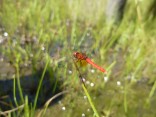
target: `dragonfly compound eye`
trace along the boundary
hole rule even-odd
[[[77,57],[78,52],[74,52],[73,55],[76,59]]]

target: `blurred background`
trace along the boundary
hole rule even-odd
[[[156,113],[156,79],[155,75],[156,71],[156,38],[156,0],[147,1],[143,0],[68,0],[31,0],[27,1],[23,0],[0,0],[0,114],[4,116],[19,116],[32,117],[36,116],[55,117],[91,117],[95,116],[90,104],[79,80],[79,74],[74,65],[73,56],[73,52],[83,52],[96,63],[107,70],[107,75],[97,70],[90,65],[84,67],[77,65],[85,81],[86,88],[100,117],[155,117]],[[49,102],[47,107],[45,106],[50,98],[53,100]]]

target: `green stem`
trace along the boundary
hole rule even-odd
[[[41,77],[38,88],[37,90],[35,99],[34,104],[33,111],[35,111],[36,106],[39,94],[43,80],[45,73],[49,63],[50,60],[49,57],[44,68],[44,70]]]
[[[18,62],[15,67],[16,67],[17,74],[16,72],[17,78],[17,85],[19,90],[21,101],[22,99],[22,103],[24,103],[24,99],[21,86],[20,82],[19,71],[19,67]]]
[[[82,82],[82,87],[86,95],[91,106],[94,113],[96,117],[99,117],[99,115],[95,107],[89,94],[84,84]]]
[[[86,88],[85,83],[83,80],[82,74],[81,73],[75,61],[74,62],[74,58],[73,60],[74,64],[77,71],[79,75],[79,78],[82,84],[82,87],[87,97],[93,111],[96,117],[99,117],[99,115],[95,107],[89,94]]]
[[[155,81],[153,86],[151,90],[148,98],[150,99],[154,94],[154,93],[156,89],[156,81]]]
[[[16,80],[14,76],[14,78],[13,82],[14,80],[13,85],[13,95],[14,101],[17,107],[18,105],[18,103],[16,97]]]

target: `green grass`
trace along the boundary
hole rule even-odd
[[[120,25],[114,25],[106,21],[106,17],[104,16],[104,12],[106,5],[106,1],[101,0],[97,1],[96,0],[86,1],[82,0],[74,1],[69,0],[61,1],[49,0],[45,1],[31,0],[28,2],[23,0],[17,1],[4,0],[0,7],[0,40],[1,36],[5,41],[0,46],[0,55],[2,54],[10,65],[14,67],[15,71],[11,74],[18,80],[14,80],[14,90],[13,88],[14,97],[17,107],[25,103],[24,111],[18,110],[17,113],[13,112],[13,116],[23,113],[22,115],[27,117],[37,115],[43,110],[41,109],[37,109],[36,104],[38,101],[38,95],[42,94],[41,89],[42,89],[41,85],[46,71],[51,71],[51,75],[54,75],[57,80],[63,82],[60,88],[70,91],[61,100],[61,102],[47,108],[44,111],[45,116],[50,116],[52,114],[58,117],[66,116],[69,117],[73,117],[82,116],[83,113],[87,116],[99,116],[97,115],[107,117],[111,116],[116,117],[128,117],[137,116],[146,117],[148,116],[153,117],[156,115],[155,108],[155,103],[156,99],[155,94],[156,85],[155,70],[156,64],[155,60],[156,56],[155,40],[156,30],[156,23],[152,16],[148,11],[152,1],[142,1],[138,2],[138,0],[128,1],[125,11],[125,15]],[[83,69],[81,69],[81,72],[87,81],[94,84],[93,88],[87,82],[85,87],[82,86],[72,60],[72,53],[76,51],[80,51],[84,52],[97,63],[108,70],[108,81],[104,81],[104,75],[97,70],[94,72],[90,72],[93,68],[89,65]],[[30,70],[32,74],[37,72],[40,67],[45,69],[42,72],[41,81],[37,91],[34,105],[30,104],[27,96],[23,96],[23,92],[20,85],[20,77],[25,75],[26,71]],[[21,102],[16,101],[16,88],[18,88],[20,93]],[[90,98],[89,102],[85,99],[85,95]],[[55,92],[57,83],[56,83],[52,92]],[[4,36],[4,32],[8,33],[7,37]],[[61,110],[62,107],[66,107],[65,111]],[[117,86],[117,82],[122,84],[118,85]],[[53,80],[53,76],[49,78]],[[15,87],[16,82],[18,87]]]

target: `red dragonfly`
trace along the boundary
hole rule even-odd
[[[86,56],[86,54],[78,52],[74,52],[73,55],[78,61],[82,61],[83,60],[90,64],[94,67],[101,71],[106,73],[106,70],[94,63],[91,59]]]

